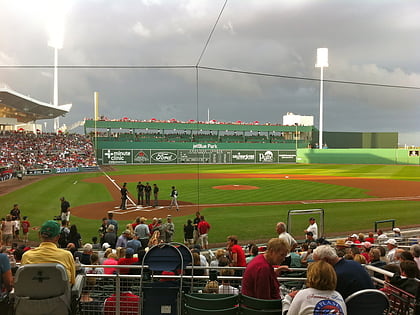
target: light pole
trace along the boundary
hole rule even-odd
[[[54,49],[54,74],[53,97],[53,104],[55,107],[59,107],[58,100],[58,50],[63,47],[64,33],[64,11],[61,2],[57,1],[53,7],[51,8],[51,12],[47,22],[47,27],[49,35],[48,45]],[[59,127],[59,117],[54,118],[54,131],[57,132]]]
[[[319,149],[323,149],[323,71],[324,67],[328,67],[328,48],[318,48],[317,51],[317,61],[315,65],[315,67],[319,67],[320,69],[320,104],[319,125]]]

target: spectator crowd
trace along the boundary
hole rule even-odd
[[[4,165],[17,171],[24,169],[68,168],[73,167],[80,167],[97,166],[96,162],[93,145],[90,139],[84,135],[78,134],[35,133],[22,131],[2,131],[0,134],[0,165]]]

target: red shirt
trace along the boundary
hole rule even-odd
[[[25,220],[21,222],[22,230],[23,228],[23,233],[28,233],[30,225],[30,222],[26,220]]]
[[[250,262],[245,270],[242,281],[242,289],[241,293],[248,296],[261,299],[280,299],[280,295],[279,284],[277,277],[274,271],[273,266],[268,263],[263,254],[259,254]]]
[[[210,228],[210,224],[206,221],[203,220],[198,223],[198,230],[200,235],[205,234],[207,234]]]
[[[139,303],[140,299],[139,296],[135,295],[130,292],[122,292],[120,295],[120,315],[126,315],[137,314],[139,310]],[[104,315],[112,315],[116,314],[116,298],[115,294],[114,294],[105,300],[104,311]]]
[[[230,253],[231,259],[232,261],[232,255],[236,253],[237,258],[237,262],[236,266],[239,267],[245,267],[247,266],[246,261],[245,254],[241,246],[236,244],[232,246],[229,251]]]
[[[138,258],[134,257],[130,258],[120,258],[118,261],[118,265],[131,265],[136,262],[138,262]],[[131,269],[125,268],[120,268],[119,272],[121,273],[119,274],[128,274],[130,270]]]

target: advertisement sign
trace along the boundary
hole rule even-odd
[[[133,150],[133,163],[150,163],[150,158],[151,154],[149,153],[152,151],[148,150]]]
[[[175,150],[151,150],[151,163],[177,163],[177,151]]]
[[[131,164],[132,162],[132,150],[128,150],[120,149],[122,150],[114,149],[105,149],[107,150],[103,150],[103,164]]]
[[[66,173],[79,172],[79,168],[77,167],[73,167],[69,168],[57,168],[55,169],[56,173]]]
[[[278,151],[278,162],[291,163],[296,162],[296,151],[292,150],[294,151]]]
[[[232,163],[255,163],[256,157],[255,151],[243,150],[239,151],[239,150],[235,151],[232,151]]]
[[[206,150],[179,150],[178,153],[178,163],[210,163],[210,154],[211,153]]]
[[[264,150],[266,151],[256,151],[256,159],[257,163],[277,163],[278,161],[278,154],[275,154],[279,151],[268,150]]]
[[[26,175],[38,175],[47,174],[51,174],[53,173],[52,169],[30,169],[26,170]]]

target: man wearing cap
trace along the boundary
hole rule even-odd
[[[380,244],[384,244],[388,239],[388,238],[387,234],[383,233],[383,232],[380,228],[377,232],[378,237],[377,238],[377,242]]]
[[[303,231],[306,232],[304,233],[311,232],[313,233],[313,238],[316,240],[318,237],[318,227],[316,221],[314,217],[310,217],[312,218],[309,218],[309,225],[307,229]]]
[[[131,233],[131,231],[127,229],[118,237],[116,245],[117,248],[120,247],[126,248],[127,247],[127,243],[130,237]]]
[[[403,239],[400,228],[396,227],[397,228],[393,228],[394,236],[392,237],[398,241],[402,241]]]
[[[164,242],[168,243],[172,242],[174,233],[175,231],[175,226],[172,220],[172,219],[171,215],[168,215],[167,218],[167,222],[168,223],[164,224]]]
[[[151,235],[150,232],[148,225],[144,222],[146,222],[146,218],[145,217],[141,217],[140,220],[140,224],[137,225],[134,231],[137,236],[138,236],[138,240],[141,242],[142,248],[146,248],[148,245],[149,239]]]
[[[42,225],[39,233],[41,241],[39,247],[26,251],[23,255],[21,265],[37,263],[58,263],[63,265],[67,272],[70,284],[75,284],[75,276],[76,272],[75,267],[75,262],[72,254],[68,251],[57,247],[57,243],[60,235],[60,225],[55,221],[49,220]]]
[[[126,208],[126,202],[128,198],[128,191],[126,187],[127,185],[127,183],[123,183],[123,185],[121,189],[120,188],[121,198],[121,202],[120,209],[125,210]]]
[[[386,254],[386,258],[389,263],[397,263],[398,261],[395,254],[396,254],[397,246],[398,248],[397,243],[395,239],[388,239],[385,243],[388,249],[388,253]]]

